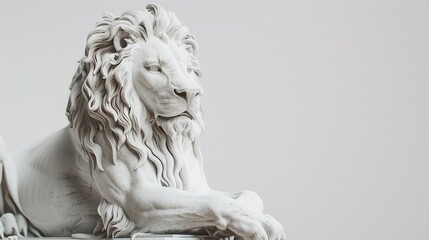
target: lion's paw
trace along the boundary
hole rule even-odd
[[[264,214],[263,213],[260,217],[260,220],[263,227],[265,231],[269,237],[268,239],[285,240],[286,240],[286,236],[284,232],[284,230],[281,224],[270,215]]]
[[[257,215],[236,215],[228,225],[228,229],[232,231],[237,235],[238,235],[236,239],[257,240],[286,240],[286,236],[283,229],[282,225],[269,215],[263,214]]]
[[[4,213],[0,218],[0,235],[1,239],[5,239],[14,240],[19,238],[20,237],[25,237],[27,236],[28,226],[27,220],[20,214],[15,215],[11,213]]]

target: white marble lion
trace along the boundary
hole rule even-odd
[[[137,233],[181,233],[204,234],[222,238],[233,236],[237,239],[285,239],[283,228],[274,218],[262,212],[262,202],[256,193],[248,191],[225,193],[211,190],[204,175],[199,141],[203,126],[200,98],[202,91],[199,81],[199,63],[195,56],[197,44],[194,38],[173,14],[155,5],[148,5],[144,11],[128,11],[118,18],[106,13],[89,34],[85,52],[71,83],[67,114],[70,125],[49,136],[26,150],[8,155],[2,144],[0,151],[2,186],[0,206],[0,237],[45,236],[65,237],[86,234],[108,237],[129,237]]]

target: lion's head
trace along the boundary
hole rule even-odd
[[[89,34],[85,52],[85,57],[81,60],[70,87],[71,91],[67,108],[67,116],[79,139],[82,147],[88,158],[92,170],[97,169],[103,171],[102,159],[107,157],[102,155],[102,148],[96,138],[101,134],[110,145],[112,153],[112,161],[116,162],[116,152],[126,147],[140,159],[138,167],[148,160],[155,164],[160,184],[171,187],[186,188],[186,184],[181,180],[181,152],[175,137],[187,138],[192,144],[197,159],[201,159],[198,139],[203,127],[202,116],[199,99],[202,91],[198,81],[199,74],[199,65],[195,55],[197,43],[187,29],[179,22],[174,14],[154,5],[148,5],[145,11],[128,11],[118,18],[106,13]],[[167,163],[174,167],[165,167]]]

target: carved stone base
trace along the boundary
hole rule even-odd
[[[164,234],[160,234],[158,235],[137,236],[133,239],[136,240],[210,240],[214,239],[207,236],[185,235],[178,235]],[[54,237],[48,237],[44,238],[21,238],[19,239],[26,240],[41,240],[45,239],[50,240],[72,240],[85,239],[83,238],[64,238],[58,237],[60,238]],[[115,238],[115,240],[130,240],[130,238]],[[100,240],[108,240],[105,238],[101,238],[103,239],[97,239]],[[86,238],[89,239],[91,238]]]
[[[182,240],[210,240],[214,239],[208,236],[187,235],[167,234],[160,234],[158,235],[153,235],[141,236],[137,236],[133,239],[138,240]]]

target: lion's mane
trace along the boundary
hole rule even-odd
[[[174,125],[178,122],[167,123],[162,122],[158,124],[137,95],[133,87],[132,78],[128,57],[133,54],[132,43],[144,41],[150,37],[159,37],[165,35],[180,46],[186,49],[193,64],[198,65],[198,62],[194,55],[197,48],[197,43],[187,29],[179,22],[174,14],[154,5],[148,5],[145,11],[128,11],[119,17],[115,17],[110,14],[105,14],[88,36],[85,52],[85,56],[81,61],[70,86],[70,95],[66,113],[71,126],[74,130],[89,161],[91,172],[97,169],[103,172],[103,152],[97,137],[102,135],[109,144],[112,152],[111,160],[116,163],[117,152],[124,147],[137,155],[139,162],[136,169],[148,160],[156,166],[159,183],[164,186],[179,188],[186,188],[181,177],[181,154],[174,142],[169,137],[169,129],[175,129]],[[201,160],[198,135],[203,126],[201,112],[197,111],[195,115],[192,138],[194,150],[197,159]],[[125,34],[128,45],[119,52],[115,51],[113,40],[117,34]]]

